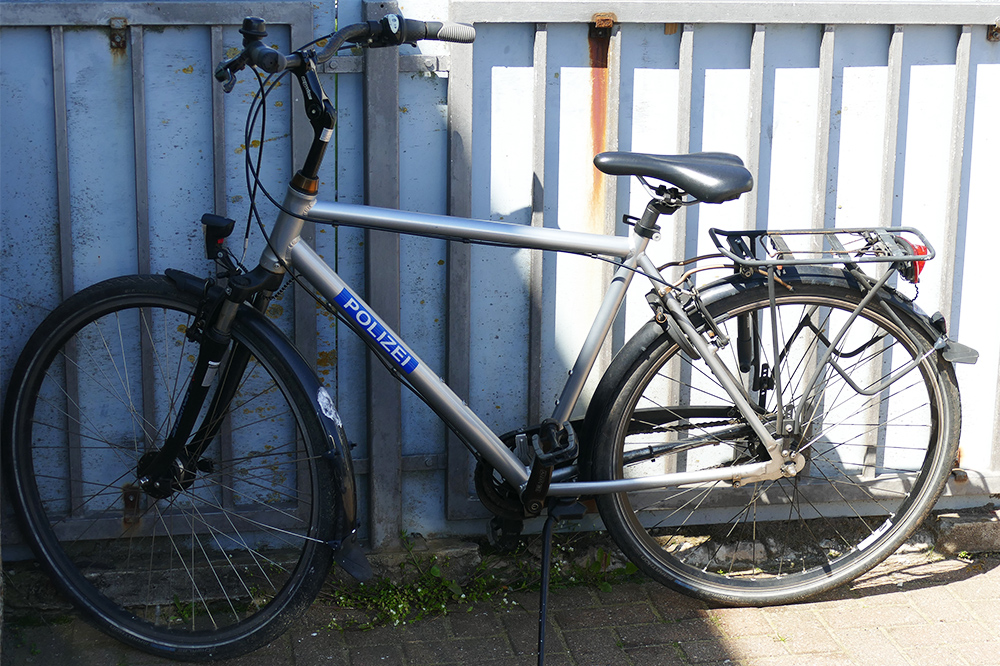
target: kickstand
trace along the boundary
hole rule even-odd
[[[574,500],[556,500],[550,507],[548,516],[544,524],[543,531],[541,584],[539,602],[538,661],[538,666],[544,666],[545,650],[545,633],[547,613],[547,602],[551,564],[551,542],[554,523],[561,519],[579,519],[584,517],[586,509],[582,504]]]

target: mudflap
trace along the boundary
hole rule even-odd
[[[312,395],[316,396],[317,411],[326,431],[327,451],[323,456],[330,464],[339,507],[335,517],[334,538],[326,543],[334,550],[334,559],[349,575],[364,583],[373,577],[373,571],[357,540],[357,519],[355,479],[349,441],[344,431],[342,421],[332,398],[309,368],[307,377],[301,378],[305,385],[313,390]]]
[[[335,553],[334,558],[337,563],[349,574],[357,580],[361,582],[366,582],[372,579],[374,575],[370,564],[366,556],[354,538],[352,538],[342,544],[339,550]]]

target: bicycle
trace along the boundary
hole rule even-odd
[[[597,155],[594,165],[606,174],[637,177],[651,196],[641,218],[628,218],[629,236],[606,236],[320,201],[317,176],[337,113],[315,72],[346,44],[375,49],[428,39],[471,43],[472,27],[390,17],[354,24],[286,56],[266,46],[264,20],[245,19],[243,50],[215,71],[228,93],[245,66],[277,76],[291,71],[301,87],[314,138],[305,162],[290,182],[257,267],[246,270],[224,243],[236,223],[210,214],[203,218],[207,256],[222,269],[221,280],[168,270],[162,275],[118,277],[85,289],[58,306],[32,335],[14,369],[3,413],[3,463],[25,535],[60,589],[102,630],[141,650],[176,659],[215,659],[240,655],[272,641],[315,598],[334,560],[359,580],[372,574],[359,542],[351,449],[335,404],[307,362],[264,313],[286,276],[305,282],[318,301],[362,338],[395,378],[418,394],[461,438],[477,458],[476,487],[482,501],[500,520],[518,522],[545,512],[543,577],[554,520],[583,515],[579,498],[595,498],[604,524],[627,558],[649,577],[695,597],[726,604],[778,604],[798,601],[851,580],[878,564],[908,538],[933,507],[953,466],[960,430],[960,402],[953,364],[976,362],[977,352],[950,339],[943,316],[923,314],[893,282],[914,283],[934,251],[919,231],[910,228],[710,232],[719,253],[656,267],[644,251],[661,234],[657,221],[687,205],[733,201],[754,185],[740,158],[722,153],[663,156],[616,152]],[[496,435],[299,236],[306,221],[597,257],[615,263],[614,277],[550,419],[506,434]],[[583,419],[570,418],[634,276],[647,277],[652,318],[618,352],[599,383]],[[725,275],[699,287],[695,276],[712,269]],[[544,644],[545,578],[542,587],[540,643]],[[664,272],[685,271],[671,282]]]

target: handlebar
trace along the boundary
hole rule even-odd
[[[475,38],[475,28],[469,25],[450,22],[422,21],[404,18],[400,15],[391,14],[378,21],[371,21],[349,25],[328,36],[328,44],[313,55],[317,63],[323,63],[332,58],[345,43],[354,43],[370,48],[393,46],[425,40],[432,40],[459,43],[472,43]],[[215,72],[215,78],[224,84],[225,92],[231,91],[235,83],[235,73],[249,64],[271,74],[299,67],[303,64],[303,54],[299,52],[285,55],[265,45],[262,40],[267,36],[265,20],[255,17],[246,17],[239,32],[244,35],[243,41],[244,49],[238,56],[220,63]]]

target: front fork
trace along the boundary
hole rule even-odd
[[[250,352],[246,347],[232,343],[232,327],[240,304],[248,301],[261,313],[265,310],[275,287],[280,283],[282,277],[259,268],[250,273],[231,277],[224,292],[200,309],[193,327],[186,332],[191,340],[198,343],[198,356],[174,423],[162,446],[143,455],[137,467],[138,487],[155,498],[165,498],[177,491],[187,488],[193,481],[198,471],[212,473],[212,461],[201,458],[211,442],[218,433],[250,359]],[[199,427],[194,429],[217,376],[221,377]]]
[[[203,322],[188,336],[200,344],[198,358],[175,422],[161,449],[142,456],[138,468],[138,485],[152,496],[161,498],[188,486],[198,471],[211,472],[212,462],[201,458],[210,443],[216,436],[249,362],[250,353],[244,346],[231,344],[231,329],[241,303],[248,302],[260,312],[264,312],[275,289],[279,286],[284,274],[283,260],[270,251],[273,246],[280,256],[297,239],[302,220],[283,215],[292,223],[280,225],[280,229],[288,228],[289,234],[277,232],[271,236],[268,248],[260,265],[251,272],[231,277],[222,298],[209,305]],[[336,122],[336,113],[316,74],[316,65],[312,54],[304,54],[303,65],[294,72],[305,95],[306,111],[314,130],[314,139],[303,168],[296,173],[291,183],[290,194],[305,203],[314,200],[318,183],[317,174]],[[216,219],[213,225],[205,225],[213,233],[212,240],[219,242],[232,230],[231,221]],[[198,431],[194,429],[215,378],[221,371],[221,377]],[[208,241],[209,258],[213,258],[214,243]]]

